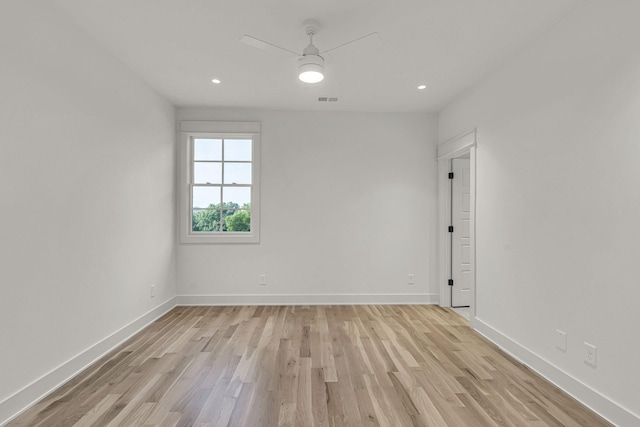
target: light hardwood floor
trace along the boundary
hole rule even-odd
[[[294,426],[605,426],[610,425],[571,398],[508,356],[470,329],[466,320],[448,309],[432,306],[262,306],[258,307],[177,307],[120,347],[13,421],[10,426]]]

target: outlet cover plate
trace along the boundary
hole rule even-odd
[[[567,348],[567,336],[566,332],[562,331],[563,330],[556,329],[556,346],[559,350],[564,351],[566,352]]]
[[[594,367],[596,367],[597,361],[597,350],[596,346],[586,342],[584,342],[585,348],[585,352],[584,357],[585,363]]]

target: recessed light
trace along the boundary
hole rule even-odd
[[[419,85],[417,88],[417,89],[422,90],[426,89],[426,85]]]
[[[212,82],[212,83],[216,84],[220,84],[221,82],[222,81],[216,78],[215,78],[211,80]]]

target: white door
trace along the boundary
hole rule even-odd
[[[464,306],[470,306],[472,302],[471,275],[471,255],[470,246],[471,242],[470,227],[470,189],[470,159],[453,159],[452,163],[454,176],[452,186],[452,223],[453,227],[452,238],[452,277],[453,281],[451,306],[455,307]]]

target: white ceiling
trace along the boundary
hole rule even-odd
[[[320,110],[405,112],[436,112],[456,96],[481,79],[541,35],[583,0],[47,0],[68,15],[78,25],[176,106],[201,106]],[[311,18],[318,20],[322,28],[314,40],[321,51],[372,32],[378,32],[384,44],[378,47],[344,48],[326,58],[326,79],[314,85],[300,83],[295,76],[295,59],[251,47],[239,42],[241,36],[247,34],[299,52],[308,44],[301,22]],[[339,101],[331,103],[316,101],[319,96],[339,97]],[[215,76],[223,83],[216,86],[210,82]],[[427,84],[427,90],[417,91],[417,85]]]

